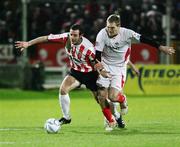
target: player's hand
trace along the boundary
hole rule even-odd
[[[29,47],[29,43],[27,42],[22,41],[18,41],[16,42],[15,43],[15,48],[20,49],[20,51],[23,51],[24,49]]]
[[[159,50],[167,54],[171,55],[175,53],[175,49],[172,47],[166,46],[162,46],[162,44],[159,48]]]
[[[137,76],[140,76],[140,73],[138,69],[136,68],[135,67],[134,71]]]
[[[98,71],[99,74],[105,78],[110,78],[111,76],[110,72],[106,71],[103,66],[101,62],[96,59],[96,63],[97,62],[94,66],[94,69]]]
[[[134,71],[137,76],[140,76],[140,73],[138,68],[136,68],[133,64],[131,67],[133,71]]]
[[[109,73],[111,72],[106,71],[103,67],[103,69],[98,70],[99,74],[105,78],[111,78],[113,76]]]
[[[104,68],[101,62],[96,59],[96,63],[97,62],[94,66],[95,71],[96,70],[99,70]]]

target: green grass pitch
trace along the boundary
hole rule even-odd
[[[59,118],[61,115],[58,99],[58,90],[40,92],[24,91],[13,89],[6,90],[1,88],[0,93],[0,146],[11,146],[24,147],[28,146],[39,147],[102,147],[180,147],[180,96],[145,96],[141,97],[135,96],[128,96],[129,112],[124,118],[127,125],[126,129],[116,129],[111,132],[106,132],[103,127],[103,117],[100,108],[95,101],[89,91],[85,90],[77,90],[70,93],[71,99],[71,109],[72,123],[68,125],[63,125],[59,133],[57,134],[47,134],[43,128],[44,122],[49,118]]]

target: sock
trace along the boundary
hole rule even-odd
[[[63,116],[65,119],[70,119],[70,99],[68,94],[64,95],[59,94],[59,101],[61,108]]]
[[[119,93],[117,97],[117,101],[120,103],[124,102],[125,98],[125,96],[120,93]]]
[[[113,102],[113,111],[114,113],[113,114],[116,120],[119,118],[120,118],[120,112],[119,114],[118,109],[119,103],[117,103]]]
[[[110,109],[111,108],[104,108],[102,111],[104,115],[109,122],[114,122],[113,117],[112,119],[112,115]]]

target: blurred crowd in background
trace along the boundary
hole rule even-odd
[[[105,1],[102,3],[97,0],[91,0],[86,3],[82,1],[73,2],[73,0],[69,0],[65,2],[61,1],[55,3],[54,1],[50,2],[45,0],[31,1],[29,0],[28,5],[28,40],[32,39],[39,36],[46,35],[53,33],[58,34],[69,30],[69,26],[75,23],[79,23],[83,25],[84,31],[84,35],[93,42],[94,42],[97,33],[101,28],[105,26],[105,21],[108,15],[115,12],[121,14],[121,25],[128,28],[132,29],[138,32],[149,36],[160,41],[165,40],[165,32],[162,26],[162,17],[166,12],[166,5],[165,1],[159,0],[119,0],[112,2]],[[0,44],[7,43],[12,43],[17,40],[22,40],[22,6],[20,0],[0,0]],[[171,28],[172,34],[171,38],[179,40],[180,36],[180,0],[172,0],[172,11]]]

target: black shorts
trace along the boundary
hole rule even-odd
[[[72,76],[82,84],[84,84],[86,87],[87,88],[91,90],[92,91],[97,91],[97,87],[96,82],[98,77],[98,73],[95,71],[84,73],[86,72],[80,72],[73,69],[71,69],[69,73],[69,75],[70,75]]]

